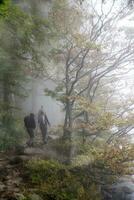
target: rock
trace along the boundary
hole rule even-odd
[[[25,155],[31,155],[44,154],[44,151],[40,148],[34,148],[30,147],[32,148],[27,147],[26,149],[25,147],[25,153],[24,151]]]
[[[24,195],[20,193],[16,193],[15,196],[17,200],[25,200],[26,199]]]
[[[8,179],[7,185],[12,186],[17,186],[18,187],[22,181],[22,178],[20,177],[16,177],[13,179],[14,178],[10,179],[12,180]]]
[[[35,194],[30,194],[29,196],[30,200],[43,200],[39,195]]]
[[[131,176],[123,176],[125,177],[121,177],[118,179],[118,183],[127,182],[129,182],[131,178]]]
[[[134,185],[132,181],[131,183],[131,180],[127,182],[124,182],[115,184],[112,188],[116,190],[117,192],[120,188],[122,191],[125,191],[125,193],[133,193],[134,191]]]
[[[18,155],[24,155],[24,153],[25,147],[21,145],[16,145],[15,149],[15,153]]]
[[[118,183],[113,185],[112,188],[112,199],[115,200],[134,200],[134,183],[132,182],[130,177],[128,178],[129,177],[125,177],[121,180],[125,182],[118,182]]]
[[[131,179],[134,184],[134,175],[133,176],[132,174]]]
[[[13,157],[9,160],[10,165],[14,165],[23,163],[23,161],[21,157],[17,156]]]
[[[6,167],[2,168],[0,168],[0,180],[6,179],[4,178],[6,177],[8,173]]]
[[[48,140],[54,140],[59,139],[59,136],[57,135],[52,135],[52,134],[48,136]]]
[[[23,161],[24,163],[29,160],[29,156],[25,155],[21,155],[19,156]]]
[[[102,194],[104,198],[104,200],[112,199],[112,195],[110,191],[103,190],[102,193]]]
[[[4,191],[6,186],[2,183],[0,183],[0,191]]]
[[[134,200],[134,193],[128,195],[127,196],[126,200]]]
[[[129,186],[124,186],[122,189],[124,193],[129,194],[130,194],[134,191],[130,188],[129,187]]]

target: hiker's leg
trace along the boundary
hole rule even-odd
[[[44,130],[42,125],[40,125],[40,129],[42,137],[43,142],[44,140]]]
[[[40,128],[41,128],[42,137],[43,141],[43,143],[46,143],[46,128],[43,124]]]
[[[33,129],[29,128],[27,130],[30,138],[29,139],[27,142],[28,147],[29,146],[33,146],[34,134],[34,133]]]
[[[44,144],[45,143],[46,135],[45,131],[45,127],[43,127],[43,131],[42,133],[43,139]]]
[[[43,141],[46,145],[47,141],[47,128],[48,127],[44,126],[42,132]]]
[[[34,142],[34,130],[32,128],[31,130],[30,143],[31,146],[33,146]]]
[[[30,132],[29,128],[27,128],[27,132],[29,136],[29,138],[26,143],[29,147],[30,145]]]
[[[47,126],[45,126],[45,131],[44,142],[47,143]]]

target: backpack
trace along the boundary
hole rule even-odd
[[[24,123],[26,128],[28,128],[29,124],[29,116],[25,116],[24,119]]]
[[[46,124],[45,121],[45,116],[43,115],[39,115],[38,119],[38,123],[41,125],[45,125]]]

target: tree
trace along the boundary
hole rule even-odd
[[[129,8],[133,8],[134,1],[132,0],[124,0],[124,2]],[[81,6],[83,4],[85,0],[75,0],[78,1],[78,2]],[[106,0],[101,0],[101,1],[103,4],[107,2]]]
[[[125,15],[128,14],[128,9],[120,3],[116,9],[114,7],[118,5],[112,0],[106,12],[104,4],[100,4],[101,12],[97,7],[96,9],[94,4],[89,2],[89,7],[90,13],[86,12],[84,8],[78,7],[78,5],[70,5],[68,4],[62,5],[59,3],[60,6],[54,7],[52,12],[55,18],[54,19],[55,25],[57,29],[61,33],[60,36],[59,43],[55,49],[53,53],[53,57],[55,60],[62,67],[57,69],[58,72],[61,71],[61,76],[56,77],[55,74],[48,72],[50,78],[56,82],[58,86],[55,91],[51,91],[47,90],[47,94],[57,98],[63,102],[65,111],[64,132],[64,137],[69,137],[69,139],[73,129],[74,118],[75,119],[82,114],[86,123],[90,123],[92,116],[90,112],[83,111],[79,113],[76,113],[77,107],[76,101],[80,96],[84,97],[89,104],[95,104],[97,91],[101,82],[108,74],[111,75],[115,70],[119,70],[125,66],[131,61],[133,60],[133,40],[124,40],[123,43],[119,40],[118,33],[119,35],[118,28],[115,24]],[[75,16],[75,18],[80,19],[78,25],[76,22],[76,27],[74,31],[74,23],[71,23],[70,19],[74,17],[74,13],[78,13]],[[65,12],[69,8],[70,14],[67,22]],[[63,23],[58,17],[63,15]],[[72,8],[76,8],[73,14],[71,10]],[[81,13],[85,13],[83,17]],[[61,9],[60,5],[61,6],[65,9]],[[122,36],[122,33],[119,34]]]
[[[34,16],[24,12],[23,10],[10,2],[8,4],[4,4],[4,7],[0,7],[0,11],[2,14],[0,20],[0,41],[1,45],[0,50],[0,81],[1,89],[0,87],[1,92],[0,101],[0,123],[2,132],[1,136],[2,138],[2,134],[5,139],[1,138],[1,142],[5,141],[8,143],[5,138],[9,139],[11,144],[11,140],[16,141],[17,136],[13,134],[18,133],[18,120],[19,122],[18,111],[17,103],[18,97],[23,99],[26,95],[26,90],[23,86],[23,82],[27,80],[27,75],[35,76],[39,70],[40,66],[36,64],[39,63],[39,47],[42,41],[42,44],[46,38],[49,27],[48,21]],[[46,33],[44,37],[44,32]]]

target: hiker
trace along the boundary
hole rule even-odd
[[[40,116],[42,111],[43,112],[44,112],[43,105],[41,105],[41,107],[38,113],[38,121]]]
[[[47,126],[49,125],[50,127],[50,123],[45,112],[42,110],[40,110],[38,114],[38,122],[41,132],[43,140],[43,141],[46,145],[47,141]]]
[[[44,112],[44,109],[42,104],[41,107],[38,112],[38,116],[37,120],[38,118],[38,123],[37,132],[41,132],[39,131],[40,129],[40,125],[39,121],[40,121],[41,112]]]
[[[33,146],[34,134],[34,130],[36,127],[35,119],[34,118],[34,114],[32,113],[30,113],[30,115],[24,117],[24,122],[25,126],[30,138],[27,142],[27,145],[31,147]]]

